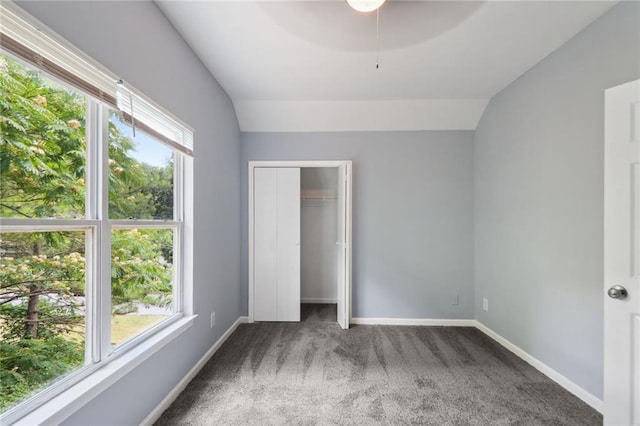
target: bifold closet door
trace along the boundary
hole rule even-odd
[[[300,168],[254,168],[254,321],[300,321]]]
[[[346,165],[338,167],[337,210],[337,239],[336,243],[337,255],[337,321],[342,329],[348,329],[350,324],[350,274],[348,258],[349,254],[349,221],[347,215],[347,203],[350,198],[348,181],[347,176],[348,171]]]

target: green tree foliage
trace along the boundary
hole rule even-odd
[[[145,185],[140,190],[147,195],[152,207],[154,219],[173,219],[173,168],[170,163],[165,167],[156,167],[145,164],[142,164],[143,172],[146,177]]]
[[[0,316],[2,323],[3,340],[13,337],[28,338],[46,338],[73,331],[83,320],[82,305],[77,298],[84,295],[85,260],[84,255],[84,232],[42,233],[28,233],[30,234],[5,233],[0,244],[3,253],[0,259]],[[35,308],[35,312],[28,311]]]
[[[144,166],[130,156],[130,152],[135,148],[134,142],[129,138],[122,135],[112,120],[109,127],[109,214],[111,219],[153,219],[154,213],[154,207],[147,189],[148,179]],[[171,200],[171,207],[174,201]]]
[[[112,301],[114,313],[128,313],[136,310],[135,303],[142,303],[146,305],[167,306],[171,303],[171,280],[172,268],[163,255],[163,251],[172,252],[173,239],[171,230],[142,230],[133,229],[116,231],[112,235],[112,281],[119,284],[112,287]]]
[[[0,340],[0,350],[2,366],[0,370],[0,411],[4,411],[28,395],[47,386],[52,381],[68,372],[71,366],[77,366],[83,364],[84,356],[82,345],[59,336],[45,339]]]
[[[59,232],[21,232],[0,233],[0,412],[84,363],[85,231]],[[86,99],[77,93],[66,89],[0,54],[0,218],[85,218],[86,190]],[[165,306],[171,304],[172,252],[172,232],[168,230],[129,230],[114,231],[112,240],[112,309],[114,313],[133,312],[138,304]],[[156,167],[141,163],[132,156],[136,142],[122,135],[113,119],[109,127],[109,216],[115,219],[134,218],[138,219],[173,218],[172,166]]]
[[[83,98],[73,93],[45,83],[39,73],[30,71],[13,61],[0,56],[0,172],[2,176],[0,183],[0,213],[2,217],[75,217],[84,215],[85,165],[85,103]]]

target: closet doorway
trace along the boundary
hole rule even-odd
[[[351,316],[351,291],[352,161],[250,161],[248,169],[249,223],[249,321],[300,321],[300,303],[335,303],[337,307],[337,322],[344,329],[348,329]]]

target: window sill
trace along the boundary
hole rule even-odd
[[[14,425],[55,424],[59,424],[66,419],[158,351],[193,325],[196,315],[192,315],[180,319],[155,334],[135,347],[119,356],[76,384],[16,421]]]

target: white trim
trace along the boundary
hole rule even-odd
[[[111,227],[119,229],[165,229],[170,228],[177,229],[181,226],[182,222],[181,221],[167,220],[137,220],[134,219],[130,220],[110,220]],[[181,201],[174,201],[174,206]],[[179,185],[175,185],[176,189]],[[182,193],[180,196],[182,200]]]
[[[94,299],[96,308],[93,314],[95,323],[92,331],[96,333],[92,338],[97,362],[108,361],[111,344],[111,255],[112,231],[109,224],[109,176],[110,172],[109,157],[109,108],[99,107],[101,118],[96,117],[98,128],[92,136],[96,139],[92,142],[96,148],[96,154],[94,158],[90,158],[86,160],[95,160],[96,176],[99,180],[95,185],[87,190],[93,190],[96,204],[95,219],[100,220],[99,234],[96,241],[97,247],[96,279],[94,283],[95,295]]]
[[[301,303],[304,304],[336,304],[337,300],[334,298],[301,298]]]
[[[471,319],[432,319],[410,318],[363,318],[355,317],[351,319],[351,324],[364,325],[392,325],[415,326],[441,326],[464,327],[476,327],[476,321]]]
[[[345,168],[346,177],[347,181],[345,198],[346,220],[346,235],[345,243],[347,248],[345,269],[346,269],[347,280],[346,285],[346,292],[347,326],[348,326],[352,318],[353,311],[352,292],[353,258],[352,260],[353,234],[353,165],[351,161],[346,163]]]
[[[254,173],[254,166],[251,160],[248,164],[248,242],[248,316],[250,324],[254,322],[254,251]]]
[[[577,384],[517,346],[477,320],[475,320],[475,327],[520,358],[532,366],[555,382],[574,395],[599,412],[603,414],[604,402]]]
[[[192,326],[197,315],[185,317],[146,340],[139,345],[110,362],[73,386],[45,403],[17,421],[14,425],[55,424],[61,423],[131,371],[160,350],[186,330]]]
[[[194,366],[176,385],[167,395],[149,414],[140,424],[145,426],[154,424],[160,418],[163,413],[175,400],[191,381],[206,364],[215,353],[237,328],[241,324],[249,322],[249,318],[245,316],[241,316],[235,321]]]
[[[254,169],[257,167],[293,167],[297,168],[316,167],[338,167],[345,166],[348,183],[348,194],[346,194],[345,206],[347,218],[347,235],[348,253],[346,261],[348,274],[347,287],[347,293],[349,297],[347,301],[348,307],[348,312],[351,313],[351,302],[350,298],[352,287],[351,264],[352,260],[351,249],[352,219],[352,160],[285,160],[283,161],[248,161],[248,249],[248,316],[250,324],[254,322],[254,280],[254,219],[253,215],[254,207]]]
[[[272,100],[233,100],[241,132],[326,132],[328,128],[332,131],[411,131],[434,130],[475,130],[489,100],[485,98],[478,99],[428,99],[357,101],[340,100],[320,101]]]
[[[182,265],[182,306],[184,315],[194,315],[194,309],[194,238],[194,198],[195,194],[194,189],[194,157],[183,155],[179,155],[182,159],[181,169],[182,201],[180,205],[182,215],[180,219],[182,222],[181,239],[182,249],[182,255],[181,259]]]
[[[270,161],[252,161],[254,160],[248,162],[249,168],[262,167],[297,167],[301,168],[310,167],[318,168],[327,167],[339,167],[347,164],[351,164],[352,160],[302,160],[298,161],[292,160]]]
[[[0,221],[0,232],[53,232],[69,230],[76,230],[80,231],[100,226],[100,220],[78,219],[26,219],[2,218]]]

